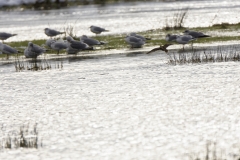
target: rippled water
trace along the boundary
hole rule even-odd
[[[167,64],[168,56],[159,52],[148,55],[142,54],[147,48],[132,52],[128,48],[121,53],[115,50],[109,51],[94,52],[89,58],[73,57],[63,59],[63,69],[55,69],[34,72],[30,71],[15,72],[14,65],[3,60],[0,61],[0,111],[1,115],[0,124],[0,137],[5,137],[14,131],[19,131],[19,126],[29,123],[38,124],[39,138],[42,142],[43,146],[36,149],[20,149],[12,150],[0,149],[0,159],[106,159],[140,159],[144,160],[161,159],[192,159],[205,156],[206,144],[210,141],[216,143],[218,157],[229,159],[235,159],[239,155],[240,139],[240,124],[239,120],[240,112],[239,103],[240,81],[240,62],[208,63],[179,65],[175,66]],[[183,7],[190,6],[198,9],[192,9],[188,19],[188,25],[209,25],[211,19],[219,9],[221,16],[216,17],[215,22],[237,22],[236,13],[239,1],[187,1],[183,2],[153,3],[147,4],[143,3],[128,5],[110,6],[99,8],[93,6],[85,8],[81,7],[68,10],[44,11],[23,11],[21,16],[16,16],[19,12],[4,13],[0,15],[0,28],[7,31],[20,32],[19,37],[23,39],[47,38],[40,30],[48,26],[45,21],[49,21],[51,27],[61,28],[68,16],[69,22],[75,21],[77,16],[81,18],[76,25],[79,27],[78,34],[86,33],[91,34],[86,28],[93,22],[108,28],[114,33],[128,32],[133,29],[142,30],[157,28],[161,24],[158,20],[160,13],[164,15],[173,12],[172,5]],[[191,22],[191,15],[199,20]],[[35,34],[25,34],[26,29]],[[205,17],[209,20],[205,23],[201,23]],[[54,19],[61,14],[59,21]],[[208,48],[210,44],[200,46]],[[3,22],[3,16],[7,17]],[[236,41],[229,43],[240,43]],[[15,19],[14,23],[10,19]],[[36,19],[33,24],[32,19]],[[171,46],[174,50],[176,46]]]
[[[141,31],[159,28],[166,26],[166,18],[171,22],[172,17],[174,17],[174,13],[177,13],[179,9],[185,8],[189,7],[189,13],[186,20],[185,25],[187,27],[210,26],[213,24],[225,22],[230,23],[236,23],[240,21],[238,14],[240,10],[240,1],[236,0],[230,0],[226,1],[222,0],[203,0],[201,1],[182,1],[172,2],[132,3],[113,5],[108,5],[104,7],[92,6],[83,6],[67,9],[44,11],[28,11],[0,12],[0,30],[3,31],[20,34],[19,35],[8,40],[9,41],[29,40],[36,39],[45,39],[48,37],[43,33],[43,29],[47,27],[63,30],[64,27],[71,25],[75,27],[75,32],[79,37],[83,34],[89,35],[93,35],[88,28],[92,25],[98,25],[110,30],[110,32],[106,34],[128,33],[134,31]]]
[[[0,66],[1,119],[0,123],[2,127],[0,133],[5,136],[12,130],[18,130],[18,126],[27,123],[33,124],[38,122],[39,137],[44,145],[38,149],[1,150],[0,159],[120,159],[192,159],[189,157],[204,157],[207,141],[217,142],[218,157],[222,153],[222,158],[233,159],[234,153],[239,154],[240,138],[239,108],[240,76],[239,72],[240,68],[239,62],[233,62],[183,65],[172,66],[167,64],[167,56],[158,52],[148,55],[137,52],[131,53],[109,55],[86,59],[65,60],[63,69],[55,69],[44,71],[34,72],[28,71],[16,72],[12,64]]]

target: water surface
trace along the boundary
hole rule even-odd
[[[33,124],[38,122],[39,139],[42,139],[43,146],[38,149],[1,150],[0,159],[7,159],[125,159],[187,159],[191,156],[204,156],[208,140],[217,143],[217,153],[222,152],[222,156],[228,159],[233,159],[234,152],[238,154],[239,142],[239,130],[240,126],[239,119],[240,66],[238,62],[213,63],[180,65],[175,66],[167,64],[167,55],[157,52],[149,55],[138,53],[112,55],[96,58],[64,61],[64,68],[33,72],[29,71],[16,72],[12,65],[4,65],[0,67],[1,85],[0,92],[2,93],[0,101],[1,105],[0,112],[2,116],[0,122],[2,127],[1,136],[6,136],[13,131],[17,131],[20,125],[28,123]]]
[[[216,142],[217,154],[224,159],[235,159],[239,155],[240,137],[239,107],[240,77],[240,67],[239,62],[209,63],[177,65],[168,65],[168,56],[159,51],[148,55],[142,53],[152,48],[144,48],[133,52],[126,48],[122,53],[116,50],[96,52],[89,58],[63,58],[63,69],[54,69],[34,72],[30,71],[16,72],[12,63],[7,63],[2,59],[0,63],[0,107],[1,118],[0,123],[0,138],[5,137],[19,131],[19,127],[23,124],[38,124],[39,138],[44,145],[36,149],[0,150],[0,159],[90,159],[137,159],[141,160],[162,159],[190,159],[205,156],[206,146],[207,141]],[[50,26],[61,30],[65,24],[75,23],[78,35],[85,34],[93,35],[88,29],[91,24],[100,25],[112,31],[106,34],[123,33],[158,28],[164,25],[163,20],[167,16],[171,16],[178,8],[191,6],[191,10],[186,23],[189,27],[210,25],[214,16],[219,13],[213,23],[227,22],[234,23],[239,21],[237,15],[240,1],[193,1],[158,3],[135,3],[115,5],[99,8],[95,6],[91,6],[49,11],[29,11],[1,12],[0,26],[1,30],[20,33],[9,41],[47,38],[43,33],[43,28]],[[197,47],[203,47],[207,49],[212,45],[238,44],[238,41],[232,41],[215,44],[193,45]],[[180,45],[173,45],[171,49],[180,49]]]

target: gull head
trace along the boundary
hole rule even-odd
[[[165,37],[166,42],[167,41],[170,41],[171,34],[167,34]]]
[[[166,37],[170,37],[171,35],[172,34],[167,34]]]
[[[28,45],[28,47],[33,47],[33,43],[31,42],[29,42]]]
[[[187,34],[191,31],[187,30],[186,30],[182,33]]]
[[[81,38],[88,38],[86,35],[82,35]]]
[[[51,41],[50,44],[51,45],[55,43],[56,43],[55,39],[54,41]]]
[[[50,29],[48,28],[43,29],[46,31]]]
[[[134,32],[132,32],[128,35],[132,36],[136,36],[136,33]]]

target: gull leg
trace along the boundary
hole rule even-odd
[[[193,51],[193,42],[191,42],[191,45]]]
[[[33,58],[34,64],[33,69],[36,70],[38,69],[37,62],[37,57],[35,58]]]

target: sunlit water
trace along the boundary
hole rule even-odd
[[[207,141],[216,142],[218,157],[229,159],[236,159],[236,155],[239,155],[240,140],[239,104],[240,82],[240,62],[207,63],[179,65],[175,66],[167,64],[168,56],[159,52],[147,55],[142,52],[131,53],[127,49],[119,55],[119,51],[94,52],[102,56],[92,56],[95,58],[80,59],[71,58],[63,60],[63,69],[55,69],[34,72],[30,71],[16,72],[13,64],[7,64],[0,62],[0,111],[1,115],[0,124],[0,137],[5,137],[12,132],[19,131],[19,126],[29,123],[38,124],[39,138],[42,142],[43,146],[36,149],[22,149],[12,150],[0,149],[0,159],[107,159],[140,159],[144,160],[161,159],[167,160],[184,159],[191,159],[205,156],[206,146]],[[130,5],[117,5],[98,8],[94,6],[90,7],[81,7],[67,10],[45,11],[24,11],[20,17],[18,12],[2,13],[0,23],[1,30],[20,33],[10,40],[18,40],[47,38],[42,31],[49,23],[50,27],[62,29],[65,24],[74,22],[79,18],[76,23],[78,35],[85,34],[92,34],[88,29],[88,25],[97,24],[112,31],[108,34],[129,32],[133,30],[139,31],[161,27],[164,18],[174,12],[174,8],[190,6],[192,8],[186,23],[190,26],[207,26],[211,24],[211,19],[219,12],[213,23],[228,22],[233,23],[238,21],[237,14],[239,1],[195,1],[186,1],[184,2],[154,3],[146,4],[142,3]]]
[[[205,64],[168,65],[166,54],[153,53],[149,55],[138,53],[117,54],[80,60],[76,59],[64,60],[64,69],[56,69],[34,72],[30,71],[16,72],[12,64],[1,66],[0,71],[0,90],[1,136],[6,136],[14,131],[18,131],[20,125],[28,123],[33,124],[38,122],[39,138],[44,146],[35,149],[0,150],[0,159],[120,159],[140,159],[144,160],[151,159],[190,159],[204,156],[207,141],[216,142],[218,157],[233,159],[235,154],[239,155],[240,139],[239,105],[240,79],[240,62],[209,63]]]
[[[166,26],[166,19],[168,20],[168,24],[172,25],[174,14],[178,13],[181,8],[189,8],[186,20],[184,23],[184,27],[197,27],[210,26],[214,24],[223,22],[230,23],[236,23],[240,21],[238,14],[240,11],[240,1],[236,0],[230,0],[226,1],[222,0],[204,0],[202,1],[183,1],[171,2],[133,3],[109,5],[101,7],[97,6],[82,6],[66,9],[43,11],[28,11],[0,12],[0,31],[2,31],[19,34],[7,41],[14,41],[38,39],[46,39],[47,37],[42,30],[47,27],[57,29],[62,31],[69,25],[74,26],[76,35],[81,36],[82,34],[91,35],[95,35],[88,30],[91,25],[95,25],[103,27],[111,31],[104,34],[123,34],[135,31],[142,31],[160,28]]]

